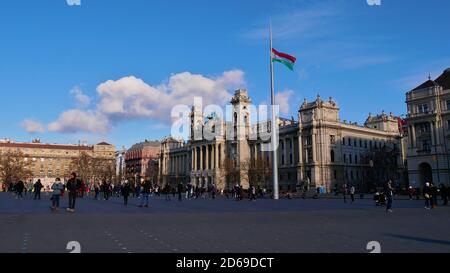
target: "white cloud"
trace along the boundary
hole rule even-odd
[[[245,84],[243,71],[237,70],[228,71],[217,77],[208,77],[198,74],[194,74],[187,72],[171,75],[168,81],[157,86],[153,86],[134,76],[125,77],[115,81],[113,80],[106,81],[98,86],[97,90],[99,97],[98,111],[115,120],[127,118],[150,118],[165,121],[169,120],[171,108],[178,104],[192,105],[194,96],[203,97],[203,104],[222,104],[231,97],[230,89],[243,87]]]
[[[290,102],[291,102],[294,95],[295,94],[293,90],[285,90],[287,91],[280,92],[275,95],[275,100],[278,105],[279,105],[280,113],[286,115],[290,113]]]
[[[211,104],[223,105],[231,99],[232,93],[235,89],[245,87],[244,72],[240,70],[232,70],[225,72],[218,76],[207,77],[202,75],[185,72],[171,75],[167,81],[158,85],[150,85],[143,80],[133,76],[124,77],[117,80],[109,80],[102,83],[97,87],[98,103],[92,110],[71,109],[61,114],[58,120],[48,125],[48,129],[53,132],[69,133],[84,132],[99,134],[107,134],[115,124],[126,119],[139,119],[146,118],[163,124],[170,122],[171,118],[170,114],[173,107],[180,104],[190,105],[194,104],[194,97],[202,97],[204,106]],[[78,88],[74,88],[71,92],[79,104],[85,105],[89,98]]]
[[[45,126],[40,123],[36,121],[28,119],[25,119],[21,124],[22,127],[29,133],[44,133],[45,131]]]
[[[111,128],[109,120],[102,114],[98,112],[94,111],[84,111],[77,109],[72,109],[62,113],[59,117],[57,121],[53,122],[48,125],[48,130],[53,132],[66,133],[88,132],[92,133],[101,134],[107,134]]]
[[[76,86],[71,89],[70,94],[74,97],[78,107],[84,107],[88,106],[91,102],[91,98],[83,93],[83,92],[79,86]]]

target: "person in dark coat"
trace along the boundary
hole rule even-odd
[[[431,201],[430,203],[431,198],[431,194],[430,183],[428,182],[426,182],[424,187],[423,188],[422,193],[423,191],[423,196],[425,200],[425,209],[430,209],[431,207]]]
[[[124,205],[127,206],[128,204],[128,198],[130,194],[131,190],[131,188],[128,182],[127,180],[123,186],[122,185],[121,192],[124,199]]]
[[[392,182],[390,179],[385,185],[384,189],[384,193],[386,197],[387,204],[386,207],[386,211],[388,212],[392,212],[393,194],[394,188],[393,190]]]
[[[142,186],[142,194],[141,203],[139,207],[143,207],[148,208],[149,206],[149,197],[151,190],[151,185],[152,187],[150,180],[145,180],[145,181]]]
[[[431,206],[434,210],[437,206],[437,199],[438,191],[436,186],[432,183],[430,183],[430,188],[431,196],[430,200],[431,202]]]
[[[41,191],[43,187],[43,186],[40,179],[38,179],[36,183],[34,185],[34,191],[35,195],[34,198],[35,200],[38,199],[40,200],[41,198]]]
[[[23,198],[23,194],[22,196],[25,187],[24,182],[20,180],[20,181],[17,182],[15,186],[16,187],[17,197],[18,198]]]
[[[69,201],[69,207],[66,209],[70,212],[75,212],[75,207],[77,195],[78,190],[81,188],[81,180],[80,182],[77,178],[76,172],[72,173],[72,177],[68,180],[66,187],[68,191]]]
[[[181,201],[182,201],[182,197],[183,189],[185,188],[182,182],[181,181],[178,185],[177,191],[178,193],[178,200]]]

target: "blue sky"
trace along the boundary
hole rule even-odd
[[[77,143],[79,139],[91,142],[108,141],[118,146],[128,146],[144,139],[159,139],[170,134],[169,118],[171,106],[179,102],[189,103],[194,94],[203,94],[209,102],[219,103],[237,87],[247,88],[255,104],[269,101],[269,85],[267,28],[269,17],[273,18],[274,48],[297,56],[298,60],[294,73],[276,63],[276,87],[285,117],[297,116],[297,111],[305,96],[311,101],[319,93],[323,98],[334,97],[341,108],[340,118],[363,123],[369,112],[377,113],[383,110],[400,115],[406,113],[405,93],[427,79],[429,72],[435,78],[450,65],[450,18],[447,13],[450,8],[450,2],[445,0],[412,1],[400,0],[382,0],[382,6],[368,6],[365,0],[282,0],[278,1],[248,0],[209,1],[205,0],[160,1],[156,0],[81,0],[81,6],[68,6],[65,0],[4,0],[0,9],[0,88],[2,95],[0,110],[0,137],[23,141],[38,137],[49,143]]]

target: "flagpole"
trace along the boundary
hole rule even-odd
[[[274,70],[272,50],[273,49],[272,40],[272,26],[270,21],[270,63],[271,85],[271,91],[272,113],[271,131],[272,133],[272,145],[273,157],[272,161],[273,175],[273,196],[274,200],[279,200],[279,193],[278,172],[278,161],[277,156],[278,146],[277,129],[276,131],[277,125],[277,121],[275,105],[274,78]]]

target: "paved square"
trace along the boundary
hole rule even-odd
[[[238,202],[221,198],[214,200],[202,199],[165,202],[164,197],[151,198],[151,206],[147,209],[138,208],[139,199],[131,199],[129,207],[124,207],[120,198],[113,198],[108,201],[94,201],[91,197],[77,200],[77,213],[70,214],[63,210],[55,214],[51,214],[49,197],[44,195],[42,200],[16,200],[10,193],[0,193],[0,252],[39,253],[69,253],[66,247],[69,241],[80,242],[82,253],[196,253],[200,252],[225,253],[291,253],[314,252],[326,253],[369,252],[366,248],[368,241],[380,241],[382,252],[450,252],[450,207],[440,207],[435,210],[424,210],[422,201],[396,200],[394,204],[394,213],[386,214],[383,207],[376,207],[372,200],[356,200],[356,204],[344,204],[341,199],[304,200],[300,199],[274,201],[267,199],[250,202],[246,200]],[[66,197],[61,201],[64,208],[68,201]]]

